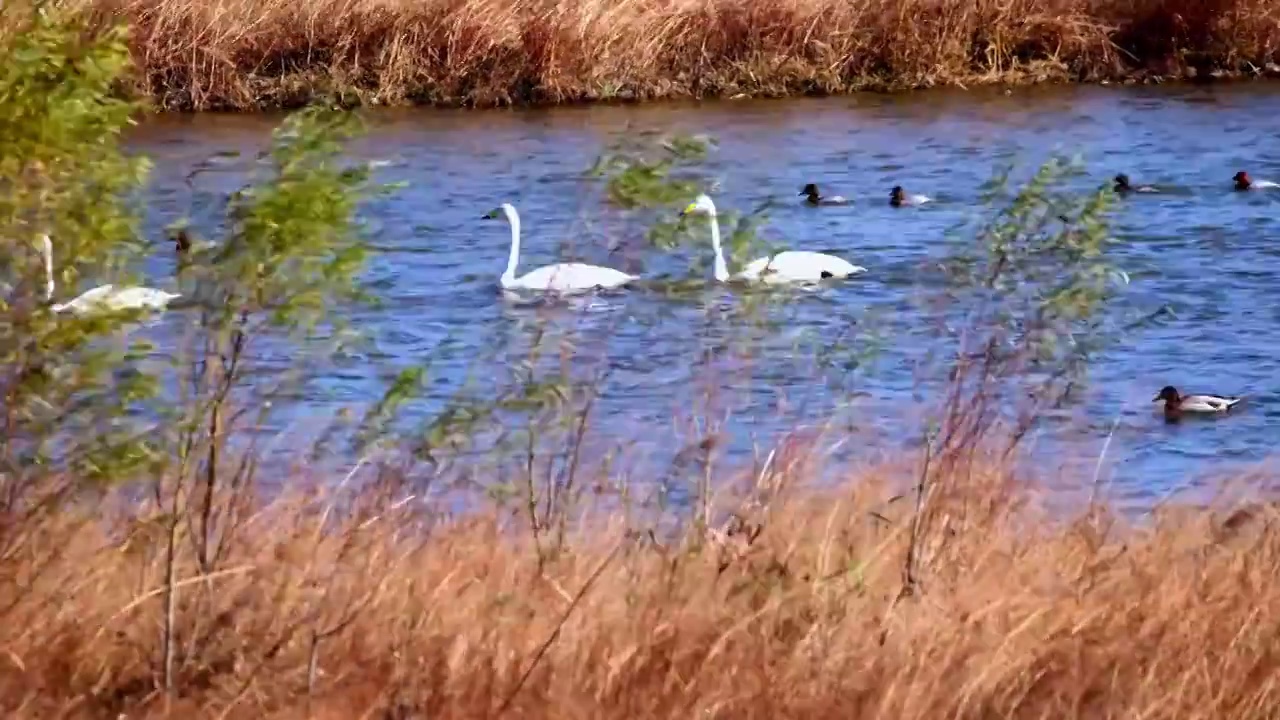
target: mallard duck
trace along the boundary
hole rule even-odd
[[[1207,414],[1224,413],[1230,410],[1244,398],[1242,397],[1205,394],[1180,395],[1177,389],[1172,386],[1166,386],[1153,398],[1153,402],[1164,401],[1164,413],[1166,418],[1175,419],[1184,413]]]
[[[1153,186],[1145,185],[1135,187],[1131,185],[1127,174],[1121,173],[1114,176],[1114,182],[1113,191],[1119,194],[1124,194],[1130,192],[1137,192],[1150,193],[1159,192]]]
[[[1252,180],[1246,171],[1238,171],[1233,177],[1234,189],[1238,191],[1245,191],[1254,189],[1273,188],[1280,187],[1280,184],[1266,180]]]
[[[897,207],[915,205],[919,205],[930,202],[930,198],[924,195],[917,194],[907,195],[902,186],[895,186],[891,189],[890,198],[890,206]]]
[[[808,183],[802,189],[798,195],[806,197],[805,203],[812,205],[844,205],[848,203],[847,199],[842,196],[822,196],[819,191],[818,187],[813,183]]]

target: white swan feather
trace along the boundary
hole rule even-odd
[[[720,233],[716,208],[710,197],[701,193],[685,210],[683,214],[701,212],[709,215],[715,259],[714,273],[717,281],[722,282],[733,280],[759,281],[768,284],[815,282],[831,278],[844,278],[867,271],[863,267],[852,264],[837,256],[809,251],[786,251],[770,256],[758,258],[750,262],[738,273],[730,275],[722,250]]]
[[[637,279],[637,277],[611,268],[581,263],[562,263],[540,267],[520,277],[516,276],[520,247],[520,218],[514,206],[504,202],[500,207],[486,214],[484,218],[496,218],[500,212],[506,216],[511,229],[511,245],[508,265],[499,282],[504,289],[519,289],[567,293],[617,287]]]
[[[65,303],[52,303],[55,287],[52,257],[53,253],[52,242],[47,234],[41,234],[41,248],[45,263],[46,277],[46,301],[51,303],[51,309],[56,313],[70,311],[74,314],[81,315],[106,311],[118,311],[135,309],[162,310],[172,301],[182,295],[148,287],[132,287],[116,288],[112,283],[93,288]]]

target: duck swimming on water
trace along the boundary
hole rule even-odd
[[[1130,184],[1130,180],[1127,174],[1121,173],[1114,176],[1114,182],[1113,191],[1119,194],[1124,194],[1131,192],[1154,193],[1159,191],[1155,188],[1149,185],[1144,185],[1135,187]]]
[[[916,194],[907,195],[902,186],[898,185],[893,187],[890,194],[890,205],[895,207],[919,205],[930,202],[930,198],[924,195]]]
[[[844,205],[848,203],[847,199],[841,196],[833,196],[825,197],[821,195],[815,183],[808,183],[802,189],[798,195],[806,197],[805,203],[812,205]]]
[[[1166,386],[1153,398],[1153,402],[1164,401],[1164,414],[1167,420],[1177,420],[1183,413],[1204,414],[1215,414],[1228,412],[1244,398],[1239,396],[1228,396],[1204,394],[1180,395],[1177,389],[1172,386]]]
[[[1233,177],[1233,188],[1237,191],[1245,191],[1255,189],[1273,188],[1280,187],[1280,184],[1266,180],[1255,180],[1251,179],[1246,171],[1238,171]]]

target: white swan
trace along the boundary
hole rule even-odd
[[[638,278],[610,268],[580,263],[562,263],[541,267],[520,277],[515,275],[520,249],[520,221],[518,213],[510,203],[505,203],[483,216],[486,220],[496,218],[500,212],[505,214],[511,229],[511,245],[508,265],[499,282],[503,288],[548,291],[563,293],[617,287]]]
[[[816,282],[829,278],[844,278],[854,274],[866,272],[865,268],[850,263],[836,256],[809,251],[785,251],[769,257],[762,257],[750,262],[740,273],[730,276],[723,254],[716,208],[710,197],[701,193],[681,214],[687,214],[699,211],[706,213],[710,220],[713,247],[715,252],[714,273],[717,281],[742,280],[760,281],[770,284],[794,282]]]
[[[138,287],[115,288],[111,283],[88,290],[67,303],[53,303],[50,308],[57,314],[69,310],[75,314],[82,315],[103,310],[116,311],[131,309],[161,310],[180,295],[152,288]],[[46,301],[52,302],[55,289],[52,254],[53,255],[52,242],[47,234],[42,234],[40,239],[46,274]]]

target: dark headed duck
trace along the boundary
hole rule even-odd
[[[1135,192],[1152,193],[1157,191],[1153,186],[1145,185],[1135,187],[1130,184],[1130,180],[1127,174],[1121,173],[1114,176],[1114,182],[1113,191],[1119,194],[1125,194],[1131,192]]]
[[[1233,188],[1237,191],[1245,191],[1254,189],[1271,188],[1280,187],[1277,183],[1266,180],[1255,180],[1251,179],[1246,171],[1238,171],[1233,177]]]
[[[898,185],[893,187],[890,194],[890,206],[897,207],[919,205],[930,202],[930,198],[924,195],[914,194],[910,195],[906,194],[902,186]]]
[[[1207,394],[1180,395],[1177,389],[1172,386],[1166,386],[1153,398],[1153,402],[1164,401],[1164,414],[1167,419],[1178,419],[1183,413],[1202,414],[1210,414],[1225,413],[1229,411],[1244,398],[1237,396],[1226,396]]]
[[[176,251],[182,254],[189,253],[192,248],[192,243],[190,235],[186,229],[182,228],[173,233],[173,237]]]
[[[847,200],[841,196],[835,196],[825,197],[821,195],[817,186],[813,183],[809,183],[804,186],[798,195],[806,197],[805,203],[812,205],[842,205],[847,204]]]

